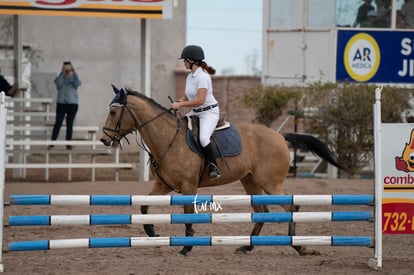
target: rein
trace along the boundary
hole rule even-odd
[[[164,111],[140,125],[135,115],[127,105],[123,103],[121,113],[114,129],[103,127],[103,133],[112,138],[112,141],[116,141],[120,143],[121,139],[126,138],[125,136],[132,132],[136,132],[165,114],[170,112],[170,109]],[[164,184],[172,191],[179,193],[181,193],[180,191],[174,188],[169,184],[165,180],[160,174],[158,168],[159,167],[158,163],[161,162],[174,143],[178,135],[181,128],[179,118],[177,118],[177,126],[176,131],[172,139],[162,153],[160,158],[158,162],[157,162],[154,157],[148,149],[145,144],[141,135],[141,143],[140,145],[137,139],[137,145],[149,155],[149,160],[153,168],[157,175]],[[128,132],[121,134],[121,123],[126,109],[134,121],[134,127]],[[116,133],[116,135],[112,137],[106,131]]]

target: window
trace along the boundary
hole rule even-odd
[[[371,8],[361,0],[336,0],[336,25],[339,27],[357,27],[380,28],[391,28],[392,10],[392,0],[371,0]],[[396,21],[397,28],[405,28],[404,23],[402,19],[400,9],[405,0],[397,0],[397,23]]]
[[[288,0],[290,1],[282,0],[271,0],[270,3],[270,28],[287,29],[297,28],[301,27],[301,17],[302,19],[300,8],[301,4],[301,0]]]
[[[326,11],[335,11],[335,1],[317,0],[307,0],[307,12],[308,10],[307,19],[307,27],[325,27],[323,28],[331,27],[335,27],[335,13]]]

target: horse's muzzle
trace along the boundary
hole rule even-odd
[[[105,146],[110,146],[112,144],[112,140],[104,138],[103,136],[100,140]]]

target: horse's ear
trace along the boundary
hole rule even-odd
[[[111,84],[112,87],[115,94],[118,95],[120,92],[120,90],[113,84]]]
[[[119,93],[117,95],[119,99],[119,101],[121,104],[125,104],[126,102],[126,98],[127,94],[123,88],[122,87],[120,91],[119,89]]]

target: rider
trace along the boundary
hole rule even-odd
[[[212,80],[210,76],[211,75],[215,74],[215,69],[207,65],[208,64],[204,61],[204,54],[203,50],[200,46],[192,45],[188,45],[183,49],[179,59],[183,59],[184,63],[186,69],[191,70],[186,79],[185,95],[181,98],[171,104],[172,109],[177,110],[181,107],[192,107],[193,109],[187,115],[188,117],[193,116],[198,116],[200,122],[199,129],[200,127],[199,139],[205,155],[209,163],[208,168],[208,175],[210,179],[215,179],[220,177],[220,173],[217,167],[216,159],[214,149],[210,139],[214,131],[219,119],[219,108],[218,103],[213,94]]]

